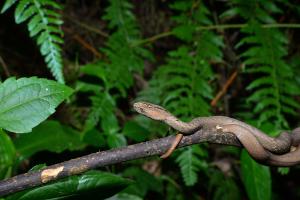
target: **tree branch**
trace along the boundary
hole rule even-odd
[[[153,140],[124,147],[101,152],[94,153],[81,157],[53,165],[38,171],[30,172],[13,177],[6,180],[0,181],[0,197],[47,183],[47,182],[82,173],[89,170],[126,161],[162,154],[168,150],[176,136],[169,136],[167,137]],[[192,135],[184,136],[179,144],[178,148],[194,144],[205,142],[237,146],[241,147],[242,146],[234,134],[218,132],[215,130],[202,129]]]

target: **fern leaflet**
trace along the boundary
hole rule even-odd
[[[64,79],[62,69],[63,67],[61,51],[61,45],[63,42],[62,38],[63,34],[62,30],[60,29],[60,25],[63,23],[62,18],[58,11],[62,9],[60,5],[53,0],[20,0],[17,4],[15,11],[15,19],[16,23],[21,23],[28,20],[28,29],[30,33],[30,37],[34,37],[37,39],[37,43],[40,47],[41,54],[45,57],[45,61],[48,67],[51,71],[53,75],[59,82],[64,83]],[[4,5],[1,12],[4,12],[14,4],[18,1],[15,0],[7,0]]]

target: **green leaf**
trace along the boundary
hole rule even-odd
[[[241,165],[242,177],[244,185],[246,189],[246,191],[250,200],[262,200],[260,199],[269,200],[271,199],[271,176],[269,167],[263,166],[254,161],[245,150],[242,151],[241,160]]]
[[[240,191],[239,193],[239,188],[235,181],[229,176],[227,176],[220,171],[219,170],[211,169],[210,170],[210,179],[208,185],[208,191],[213,194],[213,200],[217,200],[221,199],[228,200],[240,200],[241,198]]]
[[[232,8],[230,9],[229,9],[224,12],[220,15],[220,18],[225,19],[223,18],[227,19],[225,18],[231,18],[237,15],[238,13],[238,8]]]
[[[16,4],[14,3],[18,0],[6,0],[4,5],[3,6],[1,10],[1,13],[3,13],[7,10],[14,4]]]
[[[52,152],[59,153],[65,150],[71,150],[69,151],[76,150],[82,148],[83,144],[80,140],[80,134],[76,131],[68,127],[62,125],[56,121],[46,121],[33,129],[32,133],[23,134],[18,136],[14,141],[17,150],[19,154],[26,158],[29,157],[37,152],[46,150]]]
[[[280,173],[282,175],[287,175],[289,173],[290,169],[289,167],[278,167],[278,171],[277,169],[278,173]]]
[[[101,122],[101,126],[106,135],[110,135],[115,134],[119,131],[119,128],[118,121],[114,113],[110,113],[108,114],[102,118]]]
[[[125,193],[135,194],[140,196],[142,197],[146,195],[148,191],[154,191],[160,193],[162,192],[163,188],[162,182],[154,176],[151,174],[138,167],[132,167],[128,168],[124,171],[123,176],[129,177],[133,177],[136,182],[124,190]]]
[[[13,144],[10,138],[4,131],[0,130],[0,180],[10,175],[10,172],[14,163],[16,155],[16,152]]]
[[[150,134],[150,132],[145,128],[138,124],[137,122],[133,121],[127,121],[124,126],[123,131],[122,131],[124,135],[133,140],[137,142],[141,142],[146,140]]]
[[[177,38],[178,36],[178,38],[188,42],[192,41],[193,37],[193,33],[195,29],[196,28],[192,25],[186,25],[188,24],[180,26],[179,26],[173,29],[173,31],[172,31]]]
[[[65,199],[71,200],[79,199],[104,199],[113,195],[125,188],[132,182],[119,176],[109,173],[97,171],[91,171],[82,175],[69,177],[59,181],[52,183],[47,184],[43,186],[28,190],[9,196],[6,200],[44,200]]]
[[[108,145],[111,148],[116,148],[120,147],[125,146],[127,145],[126,138],[125,139],[124,135],[116,133],[114,134],[109,134],[107,139]]]
[[[16,80],[15,78],[10,78],[8,79],[0,85],[0,127],[12,132],[21,133],[30,132],[32,128],[36,126],[43,121],[53,113],[55,112],[55,108],[72,93],[72,89],[62,84],[56,83],[58,82],[40,78],[32,77],[30,78],[21,78]]]
[[[96,129],[91,129],[91,130],[86,132],[84,136],[83,141],[88,144],[98,148],[103,147],[104,147],[105,143],[105,140],[103,134],[102,134]]]
[[[114,196],[107,199],[105,200],[143,200],[142,198],[136,195],[125,193],[120,193],[116,195],[114,195]]]
[[[174,174],[172,177],[166,175],[162,175],[161,178],[163,181],[164,179],[164,184],[166,189],[165,190],[164,196],[167,197],[164,199],[169,200],[184,200],[187,199],[183,196],[186,194],[179,192],[178,193],[179,186],[177,182],[173,179],[173,177],[175,178]]]
[[[228,179],[223,182],[223,185],[216,189],[214,196],[214,199],[217,200],[221,199],[224,200],[240,200],[241,198],[239,191],[239,187],[236,185],[232,179]]]

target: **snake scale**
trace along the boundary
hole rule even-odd
[[[154,120],[161,121],[183,134],[192,134],[201,129],[207,129],[221,131],[225,133],[231,133],[235,135],[252,157],[260,163],[268,165],[279,166],[292,166],[300,163],[300,127],[293,130],[291,134],[283,132],[277,137],[271,137],[259,130],[243,122],[229,117],[223,116],[200,117],[196,118],[189,122],[183,122],[162,107],[157,105],[146,102],[136,102],[133,106],[136,111]]]

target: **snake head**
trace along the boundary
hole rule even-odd
[[[167,119],[170,115],[170,113],[168,111],[161,107],[157,105],[151,103],[145,102],[135,102],[133,106],[135,110],[139,113],[144,115],[152,119],[157,120],[163,121],[163,120]]]

